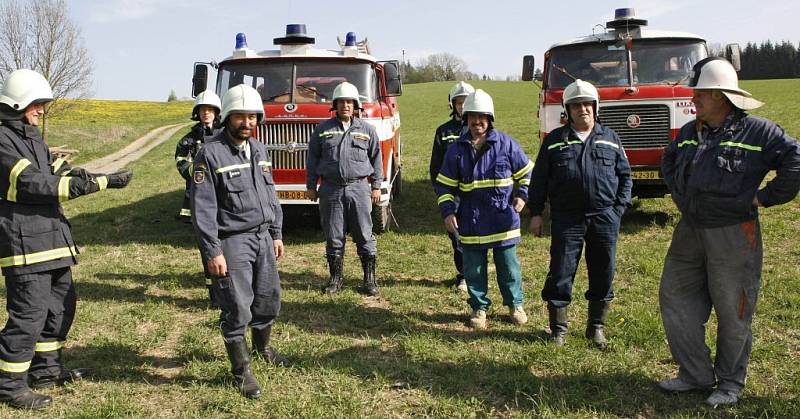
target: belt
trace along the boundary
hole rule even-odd
[[[366,180],[368,177],[361,177],[363,178],[341,179],[323,179],[323,183],[327,183],[332,185],[341,186],[345,186],[354,184],[359,183]]]

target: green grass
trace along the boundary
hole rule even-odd
[[[171,156],[180,133],[132,166],[137,176],[124,191],[106,191],[64,205],[82,252],[80,264],[73,269],[79,295],[78,314],[66,350],[68,365],[94,368],[93,379],[48,392],[56,401],[45,414],[52,417],[458,417],[795,417],[800,408],[800,266],[796,238],[800,232],[800,200],[762,212],[765,252],[763,283],[754,329],[755,341],[747,387],[739,406],[715,411],[701,406],[705,394],[667,395],[656,390],[654,381],[675,374],[660,321],[657,293],[662,263],[678,213],[667,199],[642,200],[625,218],[619,246],[616,294],[607,328],[612,347],[604,353],[594,350],[582,336],[586,304],[580,297],[586,289],[586,271],[582,265],[575,283],[576,300],[570,312],[571,329],[566,347],[556,349],[545,342],[546,311],[538,295],[547,271],[549,239],[525,235],[518,251],[521,258],[529,324],[519,328],[510,323],[495,285],[489,292],[495,304],[488,331],[474,332],[465,326],[468,311],[464,297],[441,285],[453,275],[450,250],[427,178],[427,165],[434,128],[447,118],[446,96],[451,83],[408,85],[402,98],[405,196],[394,207],[400,228],[378,237],[381,300],[364,299],[354,291],[361,270],[351,243],[345,260],[346,290],[334,297],[318,294],[327,277],[322,234],[302,215],[288,214],[284,233],[288,256],[279,263],[284,293],[282,311],[274,333],[274,345],[294,362],[292,368],[280,369],[256,361],[255,372],[265,391],[260,401],[247,401],[233,391],[223,345],[217,326],[218,312],[208,308],[198,257],[189,228],[172,220],[181,205],[181,183]],[[536,147],[535,88],[527,83],[489,82],[475,84],[494,96],[498,128],[513,134],[533,157]],[[800,135],[793,92],[800,88],[800,81],[748,82],[744,86],[769,104],[758,113],[776,119],[794,136]],[[0,417],[35,417],[39,416],[0,407]],[[712,319],[708,340],[711,345],[715,336]]]
[[[81,164],[106,155],[122,148],[154,128],[170,124],[188,122],[193,103],[188,101],[180,102],[153,102],[90,100],[74,100],[69,104],[73,107],[48,121],[48,136],[47,141],[50,146],[65,146],[70,149],[76,149],[80,152],[72,160],[73,164]]]

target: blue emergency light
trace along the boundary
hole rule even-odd
[[[237,50],[244,49],[248,47],[246,37],[247,36],[243,33],[237,33],[236,38],[236,44],[235,49]]]
[[[345,47],[354,47],[357,45],[356,34],[353,32],[348,32],[346,35]]]

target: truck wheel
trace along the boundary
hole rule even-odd
[[[372,213],[373,229],[374,234],[380,234],[388,231],[390,219],[390,211],[391,201],[385,206],[373,205]]]

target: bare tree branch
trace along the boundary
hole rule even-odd
[[[65,0],[1,0],[0,5],[0,82],[14,69],[29,68],[41,73],[49,82],[53,90],[54,100],[47,108],[43,121],[43,136],[47,134],[47,120],[51,117],[56,117],[69,107],[65,98],[81,98],[90,95],[93,81],[93,62],[84,44],[80,29],[69,18]]]

